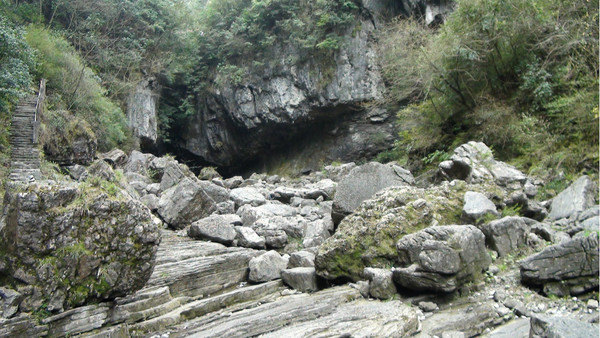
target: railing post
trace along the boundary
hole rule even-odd
[[[36,105],[35,113],[34,118],[34,122],[32,140],[34,144],[37,144],[39,139],[39,132],[41,121],[42,115],[45,107],[44,107],[46,95],[46,80],[41,78],[40,85]]]

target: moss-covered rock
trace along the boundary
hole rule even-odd
[[[160,235],[148,209],[140,203],[132,199],[114,183],[93,178],[82,184],[60,185],[48,183],[40,183],[9,189],[5,196],[5,208],[0,225],[0,272],[1,282],[26,291],[27,296],[20,309],[31,312],[40,308],[51,311],[59,311],[95,301],[111,299],[129,294],[143,287],[152,273]]]
[[[470,185],[462,181],[453,181],[426,189],[409,186],[390,188],[379,193],[372,199],[364,202],[356,211],[341,222],[335,234],[327,240],[319,249],[315,262],[318,274],[330,280],[360,280],[365,267],[387,268],[400,265],[396,244],[403,236],[416,232],[432,225],[460,224],[464,195],[465,191],[479,191],[492,200],[499,201],[506,197],[506,192],[494,185]]]
[[[94,132],[88,122],[66,111],[49,111],[46,115],[41,135],[41,139],[43,146],[45,155],[48,160],[64,165],[71,165],[75,164],[86,165],[92,162],[96,154],[98,143]]]

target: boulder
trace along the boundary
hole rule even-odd
[[[584,322],[573,318],[558,316],[533,315],[530,321],[530,326],[529,337],[534,338],[542,338],[546,337],[561,338],[574,338],[597,337],[599,329],[598,325]]]
[[[398,254],[395,243],[402,237],[433,225],[442,224],[457,224],[461,219],[463,205],[462,200],[466,191],[488,192],[493,191],[502,199],[505,193],[496,186],[486,185],[470,185],[463,181],[445,182],[438,186],[432,186],[427,189],[407,186],[389,188],[377,194],[373,199],[365,201],[354,213],[343,220],[333,235],[320,245],[315,261],[318,274],[326,279],[359,281],[365,267],[387,268],[391,266],[398,266]]]
[[[156,195],[152,194],[146,194],[140,198],[140,201],[149,208],[153,212],[158,210],[159,206],[160,200]]]
[[[176,229],[181,229],[194,222],[210,215],[216,208],[216,203],[194,179],[185,178],[176,185],[163,192],[159,201],[158,212],[162,219],[172,227]]]
[[[124,172],[133,172],[145,175],[148,168],[149,156],[138,151],[135,150],[129,155],[127,163],[124,166]]]
[[[281,273],[287,266],[288,260],[275,251],[269,251],[261,255],[253,258],[249,261],[249,281],[254,282],[265,282],[276,279],[281,278]]]
[[[234,214],[230,215],[212,215],[192,223],[188,231],[189,236],[196,239],[212,241],[226,245],[231,245],[237,236],[237,232],[234,227],[241,225],[241,218]]]
[[[288,268],[305,267],[314,267],[314,263],[315,255],[312,253],[308,251],[300,251],[290,254],[290,256],[288,267]]]
[[[318,291],[317,278],[316,272],[314,267],[295,267],[297,268],[286,269],[281,272],[281,276],[285,284],[296,290],[303,292],[313,292]]]
[[[1,318],[11,318],[17,313],[19,305],[23,297],[20,293],[12,289],[7,288],[3,287],[0,287],[0,302]]]
[[[156,254],[160,238],[160,232],[149,211],[143,204],[131,198],[111,182],[94,182],[83,185],[43,183],[29,185],[26,191],[9,189],[6,194],[5,216],[0,221],[0,245],[3,253],[0,257],[0,265],[5,267],[4,276],[12,283],[18,282],[21,286],[18,291],[24,295],[21,309],[32,311],[46,303],[48,310],[55,311],[71,308],[93,301],[112,299],[130,294],[142,288],[149,279],[154,267]]]
[[[160,184],[160,190],[164,191],[174,186],[184,179],[184,178],[188,178],[195,181],[195,176],[187,166],[183,164],[179,164],[177,161],[173,160],[172,161],[168,161],[164,169]]]
[[[79,165],[80,164],[76,164],[71,166],[66,167],[67,170],[70,177],[77,181],[83,181],[88,178],[89,174],[85,166]]]
[[[237,208],[241,207],[240,206],[248,204],[255,207],[266,203],[266,199],[263,195],[258,189],[250,187],[243,187],[241,188],[232,189],[230,194],[232,199],[235,203]]]
[[[582,176],[569,186],[552,200],[550,211],[548,218],[552,220],[557,220],[574,216],[593,206],[595,197],[598,194],[591,179],[587,176]]]
[[[115,180],[115,174],[111,166],[104,161],[97,160],[89,166],[87,170],[88,172],[88,176],[95,176],[107,181],[111,181]]]
[[[106,162],[110,165],[115,169],[123,167],[126,163],[128,159],[128,158],[125,152],[117,148],[105,153],[101,154],[97,157],[102,160]]]
[[[198,176],[199,179],[204,180],[221,179],[222,177],[217,171],[214,167],[206,167],[202,168],[200,173]]]
[[[373,268],[364,268],[364,275],[369,281],[369,293],[371,297],[384,300],[392,298],[397,292],[396,288],[393,281],[392,270]]]
[[[265,249],[266,245],[265,239],[257,234],[252,228],[248,227],[240,226],[236,226],[235,229],[237,234],[236,238],[239,246],[244,247],[258,249]]]
[[[485,235],[488,246],[497,252],[500,257],[503,257],[514,252],[523,247],[527,244],[527,236],[530,231],[530,226],[526,223],[522,217],[510,216],[497,220],[496,220],[482,226],[481,229]]]
[[[471,191],[467,191],[464,196],[463,215],[467,221],[473,222],[477,222],[486,215],[489,214],[496,216],[499,215],[493,202],[488,199],[484,194],[476,192]]]
[[[279,203],[268,203],[257,207],[253,207],[250,205],[244,205],[237,210],[236,214],[242,218],[244,226],[252,226],[257,220],[265,218],[271,218],[275,216],[284,217],[291,217],[296,215],[296,209],[287,205]]]
[[[389,187],[406,185],[414,183],[414,179],[410,172],[398,166],[390,164],[386,165],[374,162],[371,162],[353,169],[350,173],[341,180],[336,190],[333,206],[332,216],[335,223],[337,224],[347,215],[351,213],[364,201],[371,198],[378,192]]]
[[[404,288],[417,291],[453,292],[466,283],[474,281],[481,276],[482,271],[486,270],[491,261],[485,247],[485,236],[479,229],[470,225],[450,225],[448,226],[433,226],[410,235],[405,236],[399,240],[397,245],[400,265],[406,267],[393,269],[394,281]]]
[[[542,288],[545,294],[554,294],[558,296],[582,294],[587,291],[598,289],[599,283],[599,257],[598,234],[593,234],[587,237],[580,237],[547,247],[540,252],[528,257],[520,262],[521,281],[525,284]]]
[[[456,148],[450,160],[441,162],[438,173],[441,178],[449,180],[457,179],[466,181],[470,183],[480,183],[486,181],[493,181],[500,186],[517,188],[525,184],[527,180],[526,176],[516,168],[503,162],[495,160],[492,152],[484,143],[480,142],[471,141]]]
[[[307,248],[316,247],[322,244],[325,240],[331,236],[330,231],[334,230],[333,229],[333,224],[331,220],[319,219],[320,220],[312,221],[307,223],[303,241],[303,246]]]

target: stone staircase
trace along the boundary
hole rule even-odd
[[[11,124],[11,137],[10,141],[12,150],[11,157],[11,165],[9,177],[9,182],[22,183],[29,183],[33,181],[41,179],[40,162],[40,157],[39,150],[37,146],[37,129],[36,114],[41,110],[37,107],[43,103],[44,97],[45,86],[43,82],[40,88],[41,95],[37,96],[31,95],[22,100],[17,106],[13,114]]]

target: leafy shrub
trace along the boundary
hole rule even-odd
[[[8,127],[10,124],[10,109],[30,90],[32,82],[31,72],[35,71],[35,58],[33,50],[28,46],[25,40],[21,29],[11,24],[4,19],[0,17],[0,126],[0,151],[6,150],[8,143]]]
[[[436,151],[448,151],[459,144],[472,139],[483,141],[495,148],[500,159],[511,159],[518,165],[541,175],[552,172],[591,170],[597,172],[598,162],[598,109],[598,1],[536,0],[457,0],[456,9],[438,31],[432,31],[413,21],[394,22],[381,40],[384,77],[389,86],[388,100],[392,102],[411,102],[398,113],[402,123],[400,147],[413,158],[419,159]]]
[[[99,149],[103,151],[109,150],[126,142],[128,137],[128,132],[125,117],[119,106],[106,97],[104,89],[101,84],[100,80],[91,69],[87,67],[72,46],[62,37],[43,28],[32,26],[28,30],[26,37],[28,42],[39,53],[39,64],[37,76],[47,79],[49,108],[56,110],[66,110],[72,112],[76,117],[87,121],[97,137]]]

